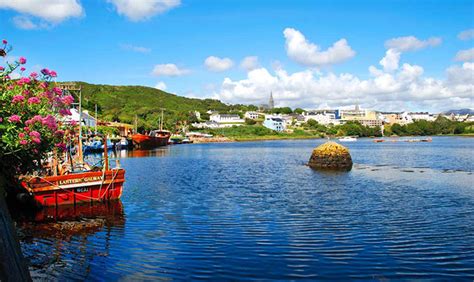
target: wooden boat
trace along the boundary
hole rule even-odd
[[[374,139],[373,142],[378,143],[385,142],[385,140],[383,139]]]
[[[357,140],[357,138],[353,137],[346,136],[348,137],[339,138],[338,140],[341,142],[356,142]]]
[[[21,185],[33,196],[36,203],[41,206],[56,206],[70,204],[76,204],[88,202],[113,200],[121,198],[123,186],[125,179],[125,170],[121,168],[115,168],[102,171],[90,171],[54,176],[41,176],[24,178]]]
[[[146,149],[155,148],[161,146],[167,146],[171,135],[169,131],[161,130],[155,130],[146,135],[144,134],[133,134],[132,137],[133,144],[138,148],[142,149]]]

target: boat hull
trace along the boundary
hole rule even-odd
[[[119,199],[122,194],[123,184],[125,181],[125,171],[122,169],[112,169],[114,170],[91,172],[77,173],[59,176],[37,177],[32,177],[22,181],[22,185],[34,198],[37,205],[42,206],[55,206],[98,201],[105,201]]]
[[[135,147],[144,149],[148,148],[152,148],[169,145],[168,144],[170,138],[170,135],[156,136],[152,136],[141,134],[136,134],[132,135],[132,140]]]

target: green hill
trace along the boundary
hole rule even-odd
[[[195,99],[183,97],[162,91],[151,87],[137,86],[124,86],[102,85],[91,84],[83,82],[75,82],[82,86],[83,107],[93,113],[96,103],[98,107],[98,115],[100,119],[111,121],[118,121],[133,124],[135,119],[135,115],[137,115],[139,128],[151,129],[158,127],[159,121],[161,114],[161,109],[164,108],[165,122],[167,128],[171,130],[177,125],[195,120],[194,111],[198,111],[204,115],[209,110],[216,110],[222,112],[229,112],[243,110],[253,106],[233,105],[226,105],[218,100],[210,99]]]

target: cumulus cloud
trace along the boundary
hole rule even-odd
[[[474,107],[472,91],[474,86],[472,78],[474,74],[474,63],[465,63],[461,66],[457,65],[447,69],[445,79],[437,79],[423,76],[424,70],[421,66],[404,63],[401,67],[391,68],[390,71],[377,69],[374,65],[369,68],[370,78],[364,79],[349,73],[317,72],[313,70],[307,70],[291,73],[281,68],[272,72],[264,68],[258,68],[248,72],[247,77],[241,80],[234,80],[228,77],[224,79],[219,90],[214,92],[214,97],[230,103],[248,103],[259,104],[267,102],[271,90],[277,104],[286,106],[307,108],[338,107],[351,105],[359,103],[368,108],[387,110],[445,110],[451,107]]]
[[[258,57],[256,56],[247,56],[241,61],[240,66],[241,68],[246,70],[249,71],[255,69],[259,67]]]
[[[407,36],[403,37],[394,38],[390,39],[385,42],[385,47],[389,49],[395,49],[401,52],[412,51],[419,50],[428,47],[433,47],[442,44],[442,39],[438,37],[432,37],[426,40],[421,40],[413,36]]]
[[[155,85],[155,88],[161,90],[165,91],[167,89],[167,85],[165,84],[166,83],[161,81],[159,82]]]
[[[474,61],[474,48],[470,48],[472,49],[462,50],[456,53],[455,61],[459,61],[463,62]]]
[[[388,49],[386,52],[385,58],[384,56],[379,63],[383,66],[384,70],[389,72],[398,69],[400,57],[400,52],[399,52],[395,49]]]
[[[132,21],[141,21],[149,19],[154,16],[165,12],[179,6],[181,4],[181,0],[106,0],[110,3],[114,5],[118,13],[126,17]]]
[[[84,12],[82,7],[77,0],[0,0],[0,9],[11,9],[21,14],[13,18],[13,22],[17,27],[25,29],[34,29],[44,27],[53,24],[57,24],[67,19],[82,16]],[[36,23],[28,16],[32,16],[40,19],[40,22]]]
[[[124,50],[136,52],[141,53],[147,53],[151,52],[151,49],[146,47],[133,45],[131,44],[121,44],[120,47]]]
[[[474,29],[471,29],[463,31],[458,34],[458,39],[463,40],[469,40],[474,38]]]
[[[213,56],[208,56],[205,60],[204,64],[209,71],[216,72],[221,72],[229,69],[232,68],[234,64],[232,60],[228,58],[221,58]]]
[[[307,66],[321,66],[334,64],[343,62],[355,56],[355,52],[348,44],[346,39],[341,39],[333,44],[333,45],[323,52],[319,46],[308,41],[300,31],[292,28],[286,28],[283,33],[286,40],[285,46],[286,46],[287,55],[293,60],[298,63]]]
[[[190,73],[190,70],[186,69],[182,69],[177,66],[177,65],[170,63],[166,64],[161,64],[155,65],[153,71],[152,69],[152,74],[156,76],[181,76]]]

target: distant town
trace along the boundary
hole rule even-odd
[[[246,111],[242,116],[238,114],[224,114],[214,111],[208,110],[209,120],[193,123],[192,126],[199,129],[206,128],[212,129],[239,126],[247,124],[259,121],[266,128],[279,132],[291,130],[292,127],[298,127],[311,120],[315,121],[319,124],[326,126],[342,125],[348,122],[357,122],[364,126],[371,127],[381,127],[383,131],[384,125],[394,125],[392,124],[406,125],[420,120],[431,121],[435,121],[439,116],[444,117],[452,121],[465,122],[474,122],[474,115],[469,113],[465,114],[443,113],[415,112],[408,112],[404,111],[396,112],[390,112],[378,111],[367,109],[362,109],[359,105],[355,105],[352,109],[333,109],[303,110],[298,113],[294,112],[290,113],[269,113],[274,107],[274,102],[273,95],[271,94],[267,105],[261,105],[257,111]],[[201,113],[195,112],[196,117],[201,121]]]

